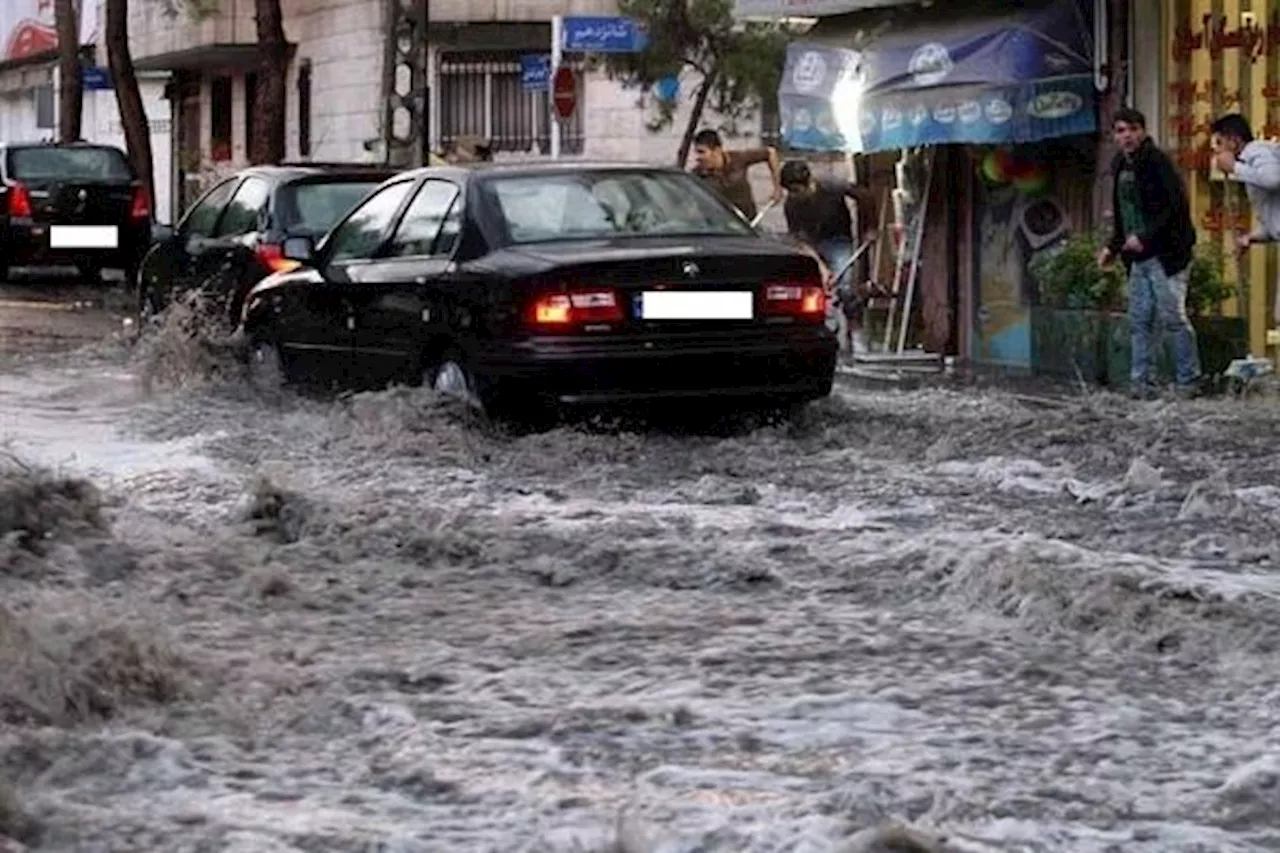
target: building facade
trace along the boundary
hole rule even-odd
[[[499,158],[540,157],[549,154],[551,110],[548,94],[526,92],[521,81],[521,56],[550,52],[552,16],[616,14],[615,0],[432,0],[428,36],[428,73],[430,88],[427,122],[432,149],[441,150],[459,135],[479,134],[492,140]],[[197,21],[188,15],[158,16],[143,3],[130,4],[130,36],[135,65],[142,71],[172,75],[175,190],[180,208],[217,175],[246,165],[254,124],[253,107],[256,64],[253,0],[223,0],[216,13]],[[379,162],[383,160],[384,73],[388,60],[387,0],[282,0],[286,38],[290,45],[289,77],[286,88],[287,159],[300,161]],[[651,111],[639,102],[640,93],[609,79],[602,70],[589,70],[580,56],[566,58],[578,71],[580,96],[576,113],[562,125],[561,156],[673,163],[687,113],[678,114],[671,130],[654,133],[644,127]],[[760,138],[757,126],[739,125],[746,138],[734,144],[752,144]],[[760,198],[768,196],[768,175],[758,176]]]
[[[1201,244],[1223,248],[1224,279],[1237,286],[1238,294],[1223,306],[1224,315],[1248,318],[1249,351],[1260,356],[1275,351],[1275,307],[1280,261],[1276,246],[1255,247],[1240,261],[1230,249],[1234,234],[1247,233],[1253,224],[1243,187],[1210,168],[1209,125],[1214,117],[1231,111],[1245,114],[1258,137],[1280,137],[1280,6],[1270,0],[1132,0],[1131,55],[1134,59],[1130,77],[1132,102],[1145,112],[1158,143],[1173,155],[1187,182]]]

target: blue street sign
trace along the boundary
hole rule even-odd
[[[631,53],[643,51],[647,43],[647,35],[636,21],[625,17],[578,16],[563,18],[563,50],[573,52],[616,53]]]
[[[522,86],[525,92],[541,92],[548,91],[551,72],[551,58],[549,54],[541,55],[524,55],[520,57]]]
[[[110,74],[108,69],[98,66],[82,66],[81,72],[82,80],[82,85],[85,90],[108,90],[113,88]]]

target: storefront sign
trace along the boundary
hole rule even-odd
[[[1172,42],[1172,58],[1178,62],[1187,62],[1195,51],[1207,49],[1212,59],[1220,58],[1226,49],[1240,49],[1244,57],[1255,63],[1263,56],[1270,57],[1280,53],[1280,10],[1274,10],[1267,24],[1261,25],[1250,20],[1238,29],[1229,29],[1227,16],[1206,14],[1201,19],[1202,29],[1196,31],[1190,22],[1177,26]]]

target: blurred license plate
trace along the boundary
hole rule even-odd
[[[644,320],[739,320],[752,319],[754,315],[754,294],[750,291],[646,291],[641,294],[638,309],[639,317]]]
[[[54,249],[73,248],[88,248],[111,249],[118,248],[118,230],[116,226],[61,226],[55,225],[50,227],[50,247]]]

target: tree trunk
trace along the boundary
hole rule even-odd
[[[280,0],[255,0],[257,43],[259,70],[255,102],[256,132],[251,144],[250,161],[254,164],[274,164],[284,161],[286,150],[286,82],[288,67],[288,48],[284,32]]]
[[[79,52],[79,18],[76,0],[56,0],[55,17],[58,40],[59,95],[58,138],[64,142],[72,142],[81,139],[82,124],[83,84]]]
[[[154,200],[154,178],[149,126],[131,57],[128,40],[128,0],[106,0],[106,10],[103,36],[107,51],[109,68],[112,77],[129,159]]]
[[[692,107],[677,156],[677,168],[684,169],[688,161],[689,153],[706,105],[716,78],[716,72],[714,68],[702,81]]]

